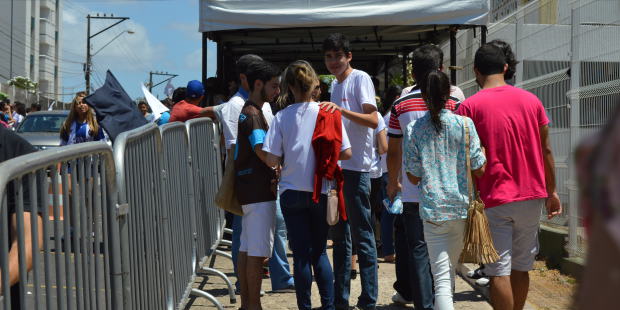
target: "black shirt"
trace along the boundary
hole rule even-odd
[[[30,153],[37,151],[31,144],[12,131],[0,126],[0,163],[13,158]],[[15,187],[12,181],[7,186],[7,204],[8,220],[10,224],[12,214],[14,214],[16,205],[15,200]],[[30,212],[31,208],[30,205],[28,179],[24,177],[22,185],[24,198],[23,201],[24,207],[23,205],[24,212]],[[11,303],[12,309],[20,309],[19,290],[19,285],[17,283],[11,287]],[[12,229],[9,228],[9,245],[13,240]]]
[[[276,200],[275,194],[272,190],[271,182],[275,179],[275,172],[262,161],[255,152],[254,147],[259,144],[263,144],[266,133],[269,127],[263,114],[262,109],[252,102],[248,100],[242,109],[239,117],[237,142],[235,148],[235,168],[236,172],[235,181],[235,187],[237,198],[240,204],[244,205],[261,202],[272,201]]]

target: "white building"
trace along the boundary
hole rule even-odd
[[[61,55],[60,37],[62,21],[62,0],[1,0],[0,5],[0,83],[4,83],[9,79],[16,76],[23,76],[39,83],[38,92],[40,97],[44,97],[53,100],[58,100],[61,89],[60,59]]]

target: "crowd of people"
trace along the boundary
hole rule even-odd
[[[516,62],[509,45],[498,40],[482,45],[475,54],[474,72],[481,91],[467,99],[458,87],[452,86],[443,69],[443,52],[435,45],[423,45],[412,52],[413,78],[417,83],[409,87],[394,86],[387,89],[378,107],[375,84],[369,74],[352,67],[353,55],[349,41],[342,34],[333,33],[322,44],[325,68],[336,78],[329,86],[321,80],[310,63],[300,60],[293,62],[283,70],[253,54],[244,55],[237,60],[235,78],[229,85],[234,92],[230,98],[223,93],[221,81],[211,79],[206,88],[200,81],[190,81],[186,87],[176,89],[171,99],[163,103],[171,109],[164,122],[152,116],[146,103],[138,105],[143,117],[159,124],[208,116],[221,125],[227,160],[234,161],[234,192],[243,212],[241,216],[231,214],[234,270],[241,299],[241,310],[261,310],[262,280],[268,264],[273,291],[295,290],[298,309],[311,309],[311,289],[313,280],[317,283],[322,309],[350,309],[351,280],[359,275],[362,291],[354,304],[357,309],[376,309],[379,290],[378,258],[395,263],[394,303],[414,305],[415,309],[452,309],[456,266],[462,249],[469,204],[472,196],[469,185],[473,183],[485,205],[493,242],[500,259],[475,273],[490,279],[491,304],[496,310],[523,309],[528,292],[529,276],[538,248],[539,217],[543,209],[550,218],[563,212],[555,186],[554,163],[549,140],[549,122],[541,102],[535,95],[506,83],[514,74]],[[78,93],[60,133],[62,145],[106,139],[106,135],[84,100],[86,93]],[[9,125],[19,121],[10,106],[3,103],[1,121]],[[287,244],[292,251],[294,265],[291,273],[286,254]],[[333,247],[331,264],[327,254],[328,239]],[[18,116],[23,107],[15,107]]]
[[[11,101],[7,98],[0,101],[0,126],[4,128],[15,130],[24,120],[26,115],[32,112],[41,111],[41,105],[36,103],[32,104],[28,109],[25,104],[20,102],[11,103]]]
[[[395,261],[394,303],[414,304],[415,309],[453,309],[455,270],[462,248],[470,199],[469,184],[473,183],[486,207],[492,238],[500,259],[477,270],[476,276],[490,278],[491,303],[495,309],[523,309],[527,295],[529,282],[528,274],[538,250],[539,217],[544,208],[550,218],[563,212],[555,187],[554,163],[548,136],[548,120],[541,102],[535,95],[506,83],[514,75],[516,62],[510,46],[502,41],[493,41],[480,47],[475,56],[474,71],[481,91],[467,99],[458,87],[452,86],[443,69],[443,52],[435,45],[423,45],[412,52],[414,86],[389,87],[378,106],[374,81],[366,72],[352,68],[351,43],[341,34],[335,33],[324,39],[323,46],[325,67],[336,78],[327,88],[307,61],[294,61],[282,71],[257,55],[244,55],[236,63],[237,92],[225,102],[221,95],[206,94],[201,82],[191,81],[187,86],[185,99],[172,107],[170,121],[182,121],[203,116],[211,117],[221,124],[228,158],[234,161],[235,176],[234,189],[244,214],[233,218],[233,253],[242,309],[261,309],[261,287],[265,262],[269,259],[273,290],[295,289],[299,309],[311,309],[311,283],[316,280],[321,298],[321,309],[349,309],[351,281],[357,274],[354,263],[358,263],[362,291],[354,305],[360,309],[376,309],[379,288],[377,257],[387,262]],[[293,254],[293,277],[290,272],[285,253],[287,239]],[[329,238],[333,247],[331,265],[326,250]],[[393,212],[396,203],[402,203],[402,213]],[[329,219],[333,212],[338,212],[337,222]],[[381,234],[375,233],[378,218]],[[379,239],[382,253],[377,252]],[[209,95],[209,104],[202,104]]]

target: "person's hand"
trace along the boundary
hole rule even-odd
[[[395,183],[389,182],[386,188],[388,200],[393,201],[396,196],[402,189],[402,185],[398,182]]]
[[[553,192],[546,200],[546,205],[547,215],[548,219],[552,219],[554,217],[562,214],[562,207],[561,202],[557,193],[558,192]]]
[[[341,107],[332,102],[327,102],[327,101],[319,103],[319,108],[332,113],[337,110],[340,111],[341,111]]]

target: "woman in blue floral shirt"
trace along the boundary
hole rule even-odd
[[[453,309],[452,289],[455,278],[454,270],[463,247],[463,238],[469,202],[466,159],[465,124],[469,127],[471,167],[475,176],[481,176],[484,172],[486,159],[473,123],[471,119],[453,114],[444,107],[450,93],[450,85],[448,77],[443,72],[435,71],[418,82],[429,111],[426,115],[407,127],[404,144],[405,167],[409,180],[420,187],[421,193],[420,213],[424,224],[424,234],[428,249],[435,289],[435,310]]]

